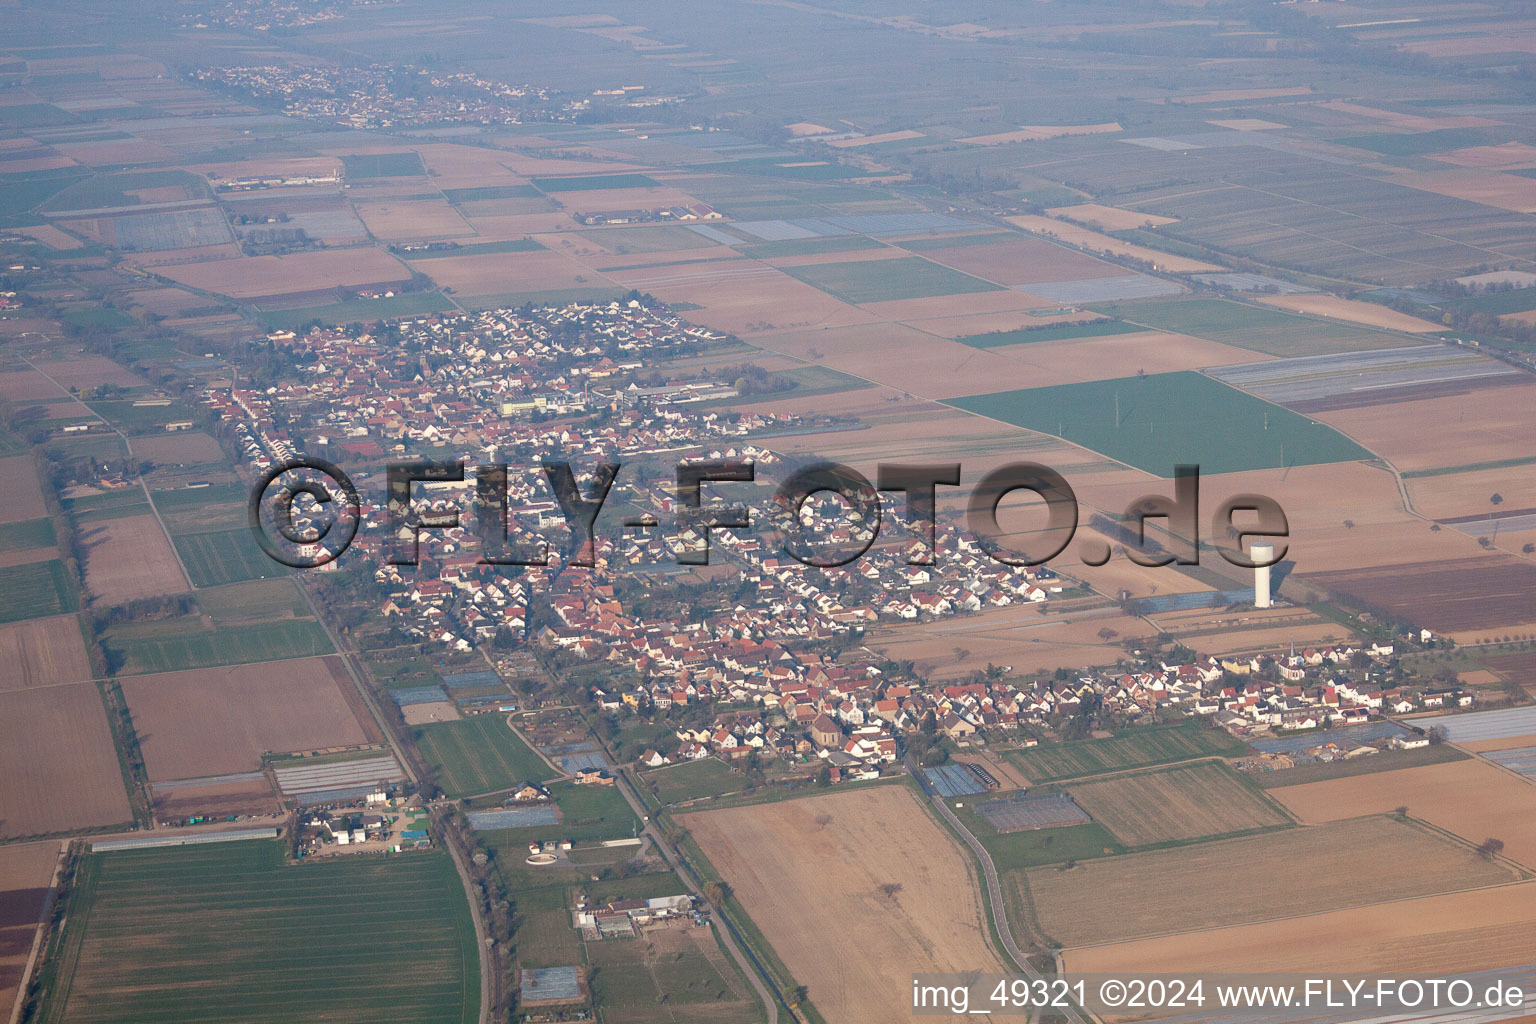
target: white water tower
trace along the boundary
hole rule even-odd
[[[1269,563],[1274,559],[1275,551],[1274,545],[1269,543],[1255,543],[1250,546],[1250,558],[1260,564],[1256,566],[1254,583],[1255,591],[1254,601],[1256,608],[1264,609],[1272,607],[1270,568]]]

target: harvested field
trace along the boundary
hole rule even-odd
[[[217,462],[223,460],[223,453],[216,440],[202,431],[171,433],[165,436],[136,438],[134,442],[134,453],[142,459],[153,462],[158,466],[193,465]]]
[[[832,328],[874,322],[876,316],[840,301],[821,290],[765,266],[746,267],[727,274],[708,264],[651,269],[633,272],[611,272],[607,275],[624,287],[649,292],[666,303],[688,302],[701,308],[688,313],[689,319],[703,325],[743,336],[822,327]]]
[[[0,774],[8,783],[0,788],[0,836],[14,837],[119,824],[132,817],[103,702],[95,684],[84,682],[0,693]]]
[[[189,588],[176,557],[157,520],[153,515],[139,515],[83,524],[79,529],[81,546],[85,555],[86,585],[99,600],[108,605],[122,604],[137,599],[183,592]]]
[[[379,201],[354,204],[356,212],[374,238],[385,242],[407,240],[450,238],[475,234],[474,230],[446,199],[427,199]]]
[[[1288,295],[1258,296],[1256,301],[1283,309],[1317,316],[1332,317],[1371,327],[1415,333],[1438,332],[1446,330],[1444,325],[1414,317],[1374,303],[1351,300],[1324,294],[1295,294]]]
[[[942,679],[960,678],[985,668],[988,663],[1009,665],[1019,674],[1061,667],[1082,668],[1112,665],[1124,654],[1120,642],[1127,637],[1149,634],[1150,627],[1113,609],[1106,613],[1045,617],[1033,608],[1013,607],[986,610],[974,616],[876,627],[865,637],[868,645],[890,659],[911,660],[926,675]],[[1102,629],[1113,629],[1117,635],[1106,640],[1098,635]],[[957,657],[957,649],[965,650],[966,658]]]
[[[93,674],[78,620],[73,614],[48,618],[37,618],[0,625],[0,664],[6,667],[0,674],[0,691],[24,689],[89,680]]]
[[[40,843],[0,847],[0,1018],[9,1021],[12,1010],[20,995],[19,985],[33,946],[60,854],[60,843],[50,841]]]
[[[375,726],[358,713],[355,691],[339,662],[332,658],[309,659],[191,670],[123,678],[121,685],[133,714],[151,781],[164,781],[252,771],[260,767],[263,753],[293,752],[379,742]]]
[[[0,398],[13,403],[24,403],[30,401],[52,399],[62,397],[66,392],[42,374],[34,370],[28,369],[0,373]]]
[[[996,971],[1001,969],[986,940],[982,913],[970,864],[904,787],[888,786],[854,792],[680,816],[721,876],[730,883],[740,903],[825,1019],[843,1024],[884,1024],[908,1016],[906,988],[912,972]],[[880,891],[888,883],[902,886],[891,898]]]
[[[997,290],[997,285],[920,258],[909,257],[879,260],[843,261],[831,264],[816,264],[780,268],[783,272],[815,286],[844,301],[855,305],[892,300],[973,293]]]
[[[985,237],[996,239],[990,243],[930,249],[912,246],[926,258],[983,279],[1011,286],[1026,286],[1030,284],[1123,276],[1128,272],[1124,268],[1084,254],[1068,247],[1026,235],[1004,233]]]
[[[1154,728],[1139,727],[1109,739],[1044,744],[1024,751],[1010,752],[1009,757],[1032,783],[1041,783],[1132,768],[1156,766],[1204,757],[1233,755],[1243,751],[1244,745],[1224,732],[1193,723]]]
[[[1505,841],[1505,857],[1528,867],[1536,867],[1536,786],[1519,776],[1479,758],[1270,789],[1269,793],[1304,822],[1325,822],[1367,814],[1386,813],[1405,805],[1410,815],[1478,844],[1491,836]]]
[[[1055,238],[1091,252],[1103,252],[1145,261],[1160,270],[1172,273],[1224,272],[1228,268],[1185,257],[1177,256],[1119,240],[1110,236],[1048,217],[1036,215],[1019,215],[1003,218],[1011,223],[1035,234]]]
[[[462,717],[453,701],[434,701],[408,705],[401,709],[402,717],[407,725],[422,725],[437,722],[458,721]]]
[[[270,783],[264,779],[217,783],[201,786],[186,786],[162,790],[157,787],[154,793],[154,810],[156,819],[163,822],[199,816],[215,819],[231,815],[242,816],[280,813],[281,808]]]
[[[1133,366],[1147,374],[1166,373],[1222,364],[1226,359],[1251,360],[1253,353],[1189,336],[1152,331],[1136,331],[1093,337],[1046,341],[1033,341],[991,350],[1033,370],[1036,386],[1077,383],[1123,372],[1126,367]],[[1030,331],[1020,337],[1028,340]]]
[[[1396,976],[1426,975],[1440,977],[1536,961],[1536,881],[1476,891],[1433,896],[1267,922],[1073,950],[1064,955],[1070,973],[1107,971],[1188,975],[1199,972],[1248,972],[1260,963],[1267,972],[1392,973]]]
[[[1486,462],[1530,456],[1529,433],[1530,411],[1536,404],[1536,385],[1524,380],[1496,387],[1484,387],[1455,394],[1321,413],[1317,416],[1374,451],[1404,472],[1456,466],[1471,461]],[[1437,424],[1434,432],[1418,429],[1425,423]]]
[[[1123,130],[1117,122],[1095,124],[1022,126],[1016,130],[987,135],[956,139],[957,142],[981,146],[1001,145],[1029,141],[1036,141],[1074,135],[1114,133]]]
[[[260,256],[167,267],[159,271],[165,276],[189,286],[237,298],[248,299],[323,291],[339,287],[354,288],[403,283],[410,279],[410,271],[396,259],[375,247],[292,253],[285,256]]]
[[[1206,761],[1184,766],[1112,776],[1099,781],[1072,785],[1069,793],[1098,822],[1129,848],[1286,827],[1292,820],[1248,782],[1219,761]]]
[[[834,148],[854,148],[890,142],[902,141],[924,137],[923,133],[913,130],[900,130],[873,135],[861,136],[850,138],[831,140],[825,144]]]
[[[1084,223],[1101,231],[1118,231],[1159,226],[1176,222],[1176,218],[1165,217],[1152,214],[1093,203],[1086,203],[1069,206],[1051,208],[1046,211],[1050,216]]]
[[[557,252],[547,251],[533,251],[444,257],[418,262],[414,265],[430,276],[434,282],[464,296],[516,294],[588,287],[616,287],[600,274]]]
[[[136,374],[114,361],[104,356],[81,356],[71,359],[54,362],[36,362],[36,368],[66,389],[73,387],[84,390],[104,384],[127,388],[148,386],[148,382]]]
[[[1477,169],[1454,169],[1394,174],[1390,179],[1394,183],[1416,189],[1518,213],[1536,212],[1536,180],[1521,176]]]
[[[1369,608],[1386,609],[1389,613],[1443,634],[1460,634],[1463,639],[1489,636],[1479,631],[1536,624],[1536,565],[1515,556],[1468,557],[1457,561],[1419,562],[1337,572],[1310,573],[1307,581],[1344,595]]]
[[[439,850],[396,857],[338,857],[295,866],[284,865],[282,843],[250,840],[212,845],[93,854],[82,863],[70,902],[50,1020],[73,1024],[131,1019],[146,1022],[201,1021],[234,1017],[253,1024],[317,1017],[340,1024],[380,1020],[381,1015],[426,1024],[468,1024],[478,1018],[479,976],[470,911],[450,857]],[[274,956],[285,949],[302,955]]]
[[[1414,823],[1375,816],[1161,851],[1084,861],[1070,870],[1053,867],[1032,868],[1027,875],[1041,929],[1053,939],[1071,947],[1288,917],[1298,908],[1319,911],[1515,881],[1512,869],[1482,859],[1473,850]],[[1285,901],[1273,899],[1279,879],[1284,879]],[[1356,870],[1367,865],[1389,865],[1391,870]]]
[[[7,499],[0,511],[0,524],[37,519],[49,515],[36,474],[35,464],[32,455],[19,455],[0,459],[0,476],[7,484]]]
[[[1484,555],[1472,540],[1448,528],[1432,533],[1427,522],[1404,511],[1392,474],[1364,463],[1337,463],[1215,475],[1201,474],[1201,508],[1212,509],[1238,493],[1261,493],[1274,499],[1287,511],[1290,539],[1286,559],[1296,564],[1285,585],[1308,582],[1317,571],[1370,570],[1399,563],[1407,552],[1426,562],[1441,560],[1448,562]],[[1145,494],[1172,493],[1165,483],[1074,475],[1064,471],[1083,505],[1119,513]],[[1168,568],[1150,570],[1132,589],[1138,595],[1169,591],[1174,578]],[[1226,574],[1233,587],[1251,585],[1252,578],[1218,558],[1209,562],[1211,569]],[[1103,568],[1127,571],[1126,560],[1114,559]],[[1064,554],[1060,568],[1077,576]],[[1177,590],[1201,590],[1179,579]]]

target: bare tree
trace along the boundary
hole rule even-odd
[[[1505,845],[1503,841],[1496,838],[1487,838],[1477,848],[1477,853],[1485,859],[1492,860],[1501,853]]]
[[[825,813],[821,813],[816,816],[814,820],[819,829],[823,829],[833,821],[832,815]]]
[[[898,895],[904,888],[901,883],[891,882],[882,884],[878,890],[888,899],[894,901]]]

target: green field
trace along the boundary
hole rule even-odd
[[[431,724],[414,728],[412,734],[421,757],[436,771],[439,785],[447,796],[455,798],[507,789],[523,782],[548,778],[558,774],[506,726],[504,716],[495,713],[476,716],[462,721]]]
[[[817,264],[779,269],[846,302],[858,304],[890,300],[999,291],[1003,287],[917,257],[904,257],[893,259]]]
[[[251,492],[246,485],[237,481],[198,488],[181,487],[168,490],[155,490],[150,493],[156,507],[163,513],[176,509],[199,508],[212,504],[225,503],[236,503],[245,504]]]
[[[541,193],[531,185],[512,185],[510,186],[489,186],[443,189],[442,194],[453,204],[476,201],[521,198],[538,198]]]
[[[419,155],[414,152],[355,155],[342,156],[346,177],[359,179],[387,177],[424,176],[426,172]]]
[[[707,758],[696,762],[669,766],[643,776],[644,780],[653,786],[662,802],[667,804],[738,791],[744,784],[744,779],[718,759]]]
[[[203,533],[175,534],[173,540],[180,556],[185,564],[194,587],[200,588],[253,579],[280,577],[292,571],[263,552],[246,527]]]
[[[1124,849],[1105,828],[1095,822],[1077,825],[1039,829],[1004,834],[984,833],[982,829],[973,826],[972,830],[992,858],[997,869],[1002,872],[1065,862],[1069,860],[1083,860],[1122,853]]]
[[[569,839],[577,843],[592,843],[604,840],[632,838],[638,834],[641,824],[629,807],[627,802],[614,786],[579,785],[568,780],[551,784],[548,788],[560,810],[562,819],[558,824],[529,826],[520,828],[490,830],[485,833],[487,843],[498,848],[510,847],[514,855],[519,846],[534,841]],[[602,856],[632,856],[635,850],[623,851],[604,852]],[[496,801],[487,801],[487,806],[495,807]]]
[[[333,325],[357,322],[372,322],[387,318],[420,315],[454,309],[454,302],[435,291],[416,291],[398,294],[390,298],[351,301],[313,307],[263,311],[258,315],[262,325],[270,329],[296,329],[312,321]]]
[[[533,239],[517,239],[501,241],[464,244],[460,244],[453,248],[437,250],[398,253],[400,257],[409,262],[424,261],[436,258],[489,254],[539,251],[545,248]]]
[[[1536,308],[1536,288],[1528,287],[1487,293],[1468,296],[1444,304],[1449,307],[1468,312],[1476,312],[1497,315],[1502,315],[1525,312]]]
[[[0,551],[11,551],[50,546],[56,543],[56,536],[52,520],[46,517],[32,520],[0,524]]]
[[[390,857],[350,857],[290,866],[283,863],[283,847],[277,842],[244,841],[217,845],[94,854],[83,858],[68,899],[67,924],[55,951],[41,1020],[54,1024],[136,1021],[145,1024],[292,1022],[302,1020],[341,1022],[409,1021],[413,1024],[471,1024],[479,1018],[479,961],[469,907],[450,857],[438,851]]]
[[[196,598],[198,606],[219,625],[234,622],[280,619],[292,616],[309,617],[309,609],[291,579],[275,579],[240,583],[200,591]]]
[[[1388,348],[1424,343],[1424,339],[1338,322],[1311,318],[1222,299],[1156,299],[1091,305],[1094,311],[1161,330],[1190,335],[1257,352],[1286,357]]]
[[[100,401],[87,403],[92,411],[115,426],[129,433],[164,433],[166,423],[193,420],[199,415],[185,405],[174,402],[168,405],[136,406],[132,400],[119,401]]]
[[[578,191],[592,191],[658,187],[659,183],[647,175],[635,173],[621,173],[623,174],[593,175],[537,178],[533,179],[534,185],[544,193],[554,193]]]
[[[1246,749],[1244,744],[1224,732],[1194,724],[1133,729],[1108,739],[1046,744],[1026,750],[1009,752],[1008,756],[1033,784],[1096,774],[1120,769],[1168,764],[1210,755],[1232,756]]]
[[[946,400],[945,404],[1007,423],[1057,436],[1158,476],[1171,477],[1176,464],[1195,464],[1205,475],[1370,459],[1373,454],[1325,424],[1267,402],[1195,372],[1185,371],[986,394]]]
[[[1082,324],[1063,324],[1044,327],[992,332],[984,334],[960,337],[953,340],[974,348],[985,349],[1029,343],[1117,335],[1147,331],[1145,327],[1113,320],[1101,320]]]
[[[321,626],[313,619],[293,619],[236,626],[221,626],[215,630],[203,629],[195,618],[166,620],[112,627],[102,636],[102,644],[111,659],[129,673],[154,673],[194,668],[279,660],[329,654],[335,651]]]
[[[0,568],[0,622],[9,622],[76,611],[78,607],[78,597],[67,569],[60,559],[44,561]]]

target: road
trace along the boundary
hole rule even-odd
[[[931,789],[917,764],[910,756],[906,760],[906,766],[930,798],[933,805],[973,852],[981,866],[984,878],[987,898],[992,909],[994,922],[1000,940],[1008,955],[1024,976],[1032,980],[1042,977],[1018,947],[1011,930],[998,874],[990,855],[970,830],[955,816],[942,797]],[[1076,1007],[1062,1008],[1058,1013],[1070,1024],[1090,1024],[1090,1019]]]
[[[398,744],[392,730],[382,714],[351,650],[345,646],[326,620],[303,579],[298,579],[296,585],[312,615],[327,635],[394,756],[414,787],[419,785],[419,779],[412,764]],[[492,997],[492,965],[488,939],[489,931],[483,918],[474,880],[462,853],[444,829],[444,844],[449,850],[464,889],[476,933],[480,981],[480,1008],[478,1024],[490,1024]]]
[[[691,869],[665,840],[653,821],[649,820],[649,812],[632,787],[627,775],[616,771],[618,782],[617,787],[633,811],[645,824],[644,833],[650,838],[655,849],[659,850],[669,866],[695,896],[703,898],[702,887]],[[750,961],[723,915],[717,913],[711,917],[715,932],[721,944],[737,963],[745,977],[751,982],[767,1012],[767,1024],[779,1024],[779,1003],[775,993],[770,992],[754,962]]]
[[[85,403],[66,389],[54,378],[36,366],[30,359],[23,357],[23,361],[32,369],[47,379],[89,414],[107,425],[123,442],[127,459],[131,461],[135,458],[131,439],[121,430],[98,415]],[[171,535],[152,498],[147,483],[142,476],[138,476],[138,481],[145,498],[166,540],[168,546],[175,557],[189,590],[194,589],[188,568],[171,538]],[[81,566],[82,573],[85,567]]]

